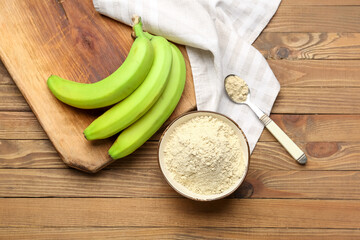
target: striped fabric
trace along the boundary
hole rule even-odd
[[[281,0],[92,0],[96,10],[105,15],[131,26],[131,19],[134,14],[141,16],[146,30],[157,35],[161,35],[175,42],[186,45],[192,69],[198,110],[206,110],[215,111],[227,115],[238,123],[245,133],[248,139],[251,151],[254,149],[263,129],[263,125],[247,106],[234,104],[226,96],[223,83],[224,78],[229,74],[236,74],[245,80],[250,87],[253,102],[261,108],[265,113],[269,114],[277,95],[280,90],[280,85],[263,56],[251,45],[275,13]]]

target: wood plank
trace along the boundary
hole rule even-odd
[[[335,32],[339,33],[348,32],[358,32],[360,28],[360,6],[300,6],[289,5],[287,6],[280,6],[270,22],[264,30],[264,32]]]
[[[303,60],[299,61],[293,60],[267,60],[270,66],[280,83],[282,88],[293,87],[339,87],[343,88],[344,86],[349,87],[360,87],[360,82],[358,77],[360,74],[359,64],[360,66],[360,60],[334,60],[330,61],[324,60],[318,60],[314,61],[310,60]],[[0,86],[0,97],[5,97],[4,95],[6,91],[1,89],[7,87],[13,89],[9,85],[15,85],[11,78],[9,78],[9,83],[4,82],[4,86]],[[17,108],[19,103],[15,102],[13,107]],[[17,90],[16,96],[21,93]],[[20,104],[24,105],[25,100]],[[15,90],[11,91],[15,93]],[[12,94],[11,97],[15,97]]]
[[[282,88],[276,100],[271,113],[290,114],[360,114],[360,88],[297,88]]]
[[[282,61],[274,60],[268,60],[268,62],[278,80],[283,88],[292,87],[337,87],[344,88],[344,86],[349,87],[360,87],[360,83],[359,79],[360,73],[360,60],[334,60],[330,61],[324,60],[318,60],[314,61],[310,60],[280,60]],[[20,92],[15,90],[8,86],[0,86],[0,97],[4,99],[6,92],[5,87],[7,87],[17,94],[10,94],[11,98],[22,96]],[[21,107],[19,104],[28,106],[24,100],[21,102],[15,102],[14,106],[11,110]],[[14,85],[12,79],[9,79],[10,83],[9,85]],[[30,107],[26,109],[30,111]]]
[[[6,84],[10,84],[12,85],[14,84],[12,79],[11,78],[10,74],[8,72],[0,58],[0,85]]]
[[[360,33],[308,33],[310,32],[300,33],[297,32],[293,33],[263,32],[253,44],[263,55],[266,59],[287,59],[291,60],[302,59],[317,59],[315,60],[324,59],[360,59]]]
[[[56,151],[52,144],[49,140],[0,140],[0,168],[68,168],[61,160],[59,155]]]
[[[360,83],[359,79],[360,71],[359,67],[360,61],[358,60],[331,60],[333,61],[321,60],[314,61],[308,60],[303,60],[299,61],[293,60],[285,60],[279,61],[270,59],[268,62],[278,80],[283,88],[288,87],[360,87]],[[22,96],[20,92],[12,89],[9,86],[0,86],[0,97],[3,98],[6,87],[10,88],[16,94],[12,94],[11,97],[15,97]],[[31,111],[23,98],[22,102],[15,101],[12,110],[19,108],[23,109],[25,105],[27,110]],[[0,78],[0,85],[14,85],[14,81],[10,77]],[[187,94],[193,92],[190,88],[186,93]]]
[[[49,140],[0,140],[0,168],[32,168],[41,169],[39,168],[47,169],[68,168],[61,160],[58,154]],[[136,169],[140,168],[145,169],[158,169],[157,156],[157,150],[158,142],[148,141],[139,149],[132,154],[106,167],[109,169],[115,168]]]
[[[19,168],[26,169],[56,169],[67,168],[60,158],[53,146],[49,140],[0,140],[0,169],[15,169]],[[299,147],[307,154],[308,161],[305,170],[360,170],[360,166],[359,162],[360,156],[360,144],[357,142],[309,142],[307,143],[298,143]],[[251,156],[251,170],[304,170],[304,167],[296,163],[281,145],[277,142],[259,142]],[[158,169],[157,156],[157,142],[149,141],[135,152],[127,157],[116,161],[104,169]]]
[[[314,61],[310,60],[303,60],[299,61],[293,60],[281,60],[281,61],[270,59],[268,62],[280,83],[282,87],[336,87],[360,87],[359,74],[360,76],[360,70],[358,66],[360,65],[360,60],[334,60],[330,61],[324,60],[318,60]],[[9,77],[0,79],[0,85],[14,85],[13,80]],[[189,89],[186,93],[193,91]],[[4,86],[0,86],[1,89]]]
[[[358,93],[359,89],[344,89],[344,86],[349,87],[359,87],[358,75],[360,71],[358,67],[359,61],[270,61],[270,65],[283,87],[273,110],[276,113],[317,113],[319,110],[319,113],[353,113],[358,111]],[[0,110],[15,111],[30,111],[29,107],[15,86],[10,86],[4,85],[0,87]],[[305,87],[322,86],[322,88],[305,89],[304,96],[308,101],[301,101],[303,105],[298,105],[299,95],[303,96],[302,93],[293,94],[294,91],[303,90],[300,88],[296,89],[288,89],[288,87],[296,87],[303,86]],[[340,104],[328,104],[334,93],[339,91],[344,95]],[[282,100],[286,100],[286,104],[282,104]],[[323,87],[332,87],[331,90]]]
[[[359,161],[360,157],[360,144],[357,142],[314,142],[298,143],[299,147],[305,152],[308,158],[308,161],[305,168],[295,162],[282,146],[277,142],[259,142],[256,146],[251,158],[251,169],[256,170],[335,170],[360,170],[360,165]]]
[[[305,240],[311,239],[313,240],[336,239],[349,240],[356,239],[360,233],[360,229],[315,229],[293,228],[188,228],[168,227],[164,228],[146,227],[90,227],[82,228],[48,227],[44,228],[40,227],[24,227],[16,228],[11,227],[7,228],[0,228],[0,238],[7,239],[29,239],[46,240],[50,239],[57,240],[70,239],[77,240],[100,239],[212,239],[216,240],[231,239],[272,240],[290,240],[288,239]]]
[[[29,198],[2,198],[0,202],[0,226],[25,227],[88,227],[92,226],[115,227],[135,226],[164,227],[250,227],[254,226],[262,227],[331,228],[360,228],[360,202],[352,200],[328,200],[256,199],[226,199],[213,202],[197,202],[186,199],[177,198],[163,199],[138,198],[134,199],[118,198],[107,199],[101,198],[90,199],[54,198],[39,198],[35,199]]]
[[[317,87],[335,87],[341,88],[360,87],[360,83],[359,79],[360,73],[360,60],[314,60],[280,60],[267,60],[270,66],[281,85],[282,90],[289,87],[311,87],[317,90],[321,90]]]
[[[105,170],[93,175],[91,175],[70,169],[19,169],[15,171],[11,169],[0,169],[0,197],[84,197],[131,198],[144,197],[149,198],[182,197],[167,185],[159,169],[124,169],[118,169]],[[255,170],[251,167],[244,183],[231,197],[234,198],[259,198],[263,199],[274,198],[278,199],[282,198],[297,199],[360,199],[360,171],[304,171],[308,168],[304,167],[301,171],[279,171]]]
[[[26,102],[24,98],[18,89],[15,85],[0,85],[0,111],[31,111],[28,104]]]
[[[360,115],[290,115],[272,114],[271,117],[288,135],[294,141],[298,143],[303,142],[358,142],[360,139]],[[275,141],[272,135],[265,129],[260,137],[260,141]]]
[[[294,0],[282,0],[281,2],[281,6],[285,6],[290,5],[298,6],[311,5],[311,6],[316,5],[325,6],[329,5],[342,6],[349,5],[351,6],[356,5],[360,5],[360,2],[357,0],[341,0],[343,1],[335,0],[300,0],[302,1]]]
[[[321,87],[317,88],[289,87],[283,87],[280,92],[273,107],[272,112],[282,114],[360,114],[360,88],[346,88],[342,87],[333,87],[329,88]],[[3,85],[0,89],[0,111],[30,111],[27,104],[15,86],[9,86]],[[88,111],[71,108],[75,115],[92,114],[94,117],[99,115],[104,111]],[[178,112],[179,113],[185,110],[182,105]],[[173,115],[169,120],[173,120],[176,116]],[[82,132],[80,128],[76,130]],[[84,130],[87,126],[83,126]],[[187,111],[192,110],[188,108]]]
[[[272,114],[271,117],[294,141],[299,142],[360,142],[360,128],[358,127],[360,124],[360,115],[292,115]],[[0,112],[0,139],[48,139],[32,112]],[[260,142],[272,142],[276,141],[266,129],[260,137]],[[155,134],[152,140],[156,140],[159,139],[160,134]],[[350,132],[353,134],[348,134]]]
[[[321,199],[359,199],[360,195],[360,191],[358,189],[360,182],[360,171],[249,171],[249,174],[246,179],[246,184],[237,190],[235,197],[239,192],[239,197],[264,198],[295,198],[300,199],[304,198]]]
[[[0,170],[2,177],[0,179],[0,197],[59,197],[63,198],[74,197],[108,197],[132,198],[135,197],[180,197],[166,182],[161,174],[160,169],[120,169],[104,170],[94,174],[85,173],[72,169],[17,169],[16,171],[9,169]]]
[[[0,112],[0,139],[48,139],[46,134],[43,130],[38,121],[32,112]]]

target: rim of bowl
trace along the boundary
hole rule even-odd
[[[182,114],[175,118],[165,129],[161,135],[158,144],[157,155],[159,168],[164,178],[170,187],[174,189],[176,192],[185,197],[196,201],[212,201],[221,199],[226,197],[230,195],[238,189],[244,181],[248,173],[248,171],[250,163],[250,149],[247,138],[243,131],[235,121],[223,114],[211,111],[201,111],[203,110],[197,111],[198,110],[194,111],[190,111]],[[164,137],[164,136],[171,126],[181,118],[188,115],[195,114],[197,113],[208,113],[221,116],[224,117],[232,122],[239,129],[245,140],[248,154],[247,163],[244,173],[241,180],[238,184],[234,186],[232,190],[225,194],[224,195],[218,194],[219,196],[212,198],[197,198],[193,196],[186,194],[179,190],[170,182],[168,178],[165,174],[161,166],[160,161],[160,146]],[[202,195],[205,196],[212,196],[210,195]],[[191,192],[190,189],[189,192]]]

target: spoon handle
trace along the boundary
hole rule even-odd
[[[295,144],[279,126],[269,117],[265,114],[260,118],[260,119],[271,133],[281,144],[296,161],[300,164],[306,164],[307,160],[307,158],[304,152]]]

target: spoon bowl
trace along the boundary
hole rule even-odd
[[[243,104],[249,106],[258,117],[259,118],[261,118],[265,113],[262,112],[256,105],[251,102],[251,91],[246,82],[237,76],[233,74],[229,74],[224,80],[224,87],[226,94],[229,98],[230,100],[236,104]],[[227,81],[230,77],[234,77],[238,78],[242,81],[244,81],[247,87],[247,96],[245,100],[246,101],[239,102],[241,101],[235,101],[231,96],[227,90],[227,89],[226,85]]]

